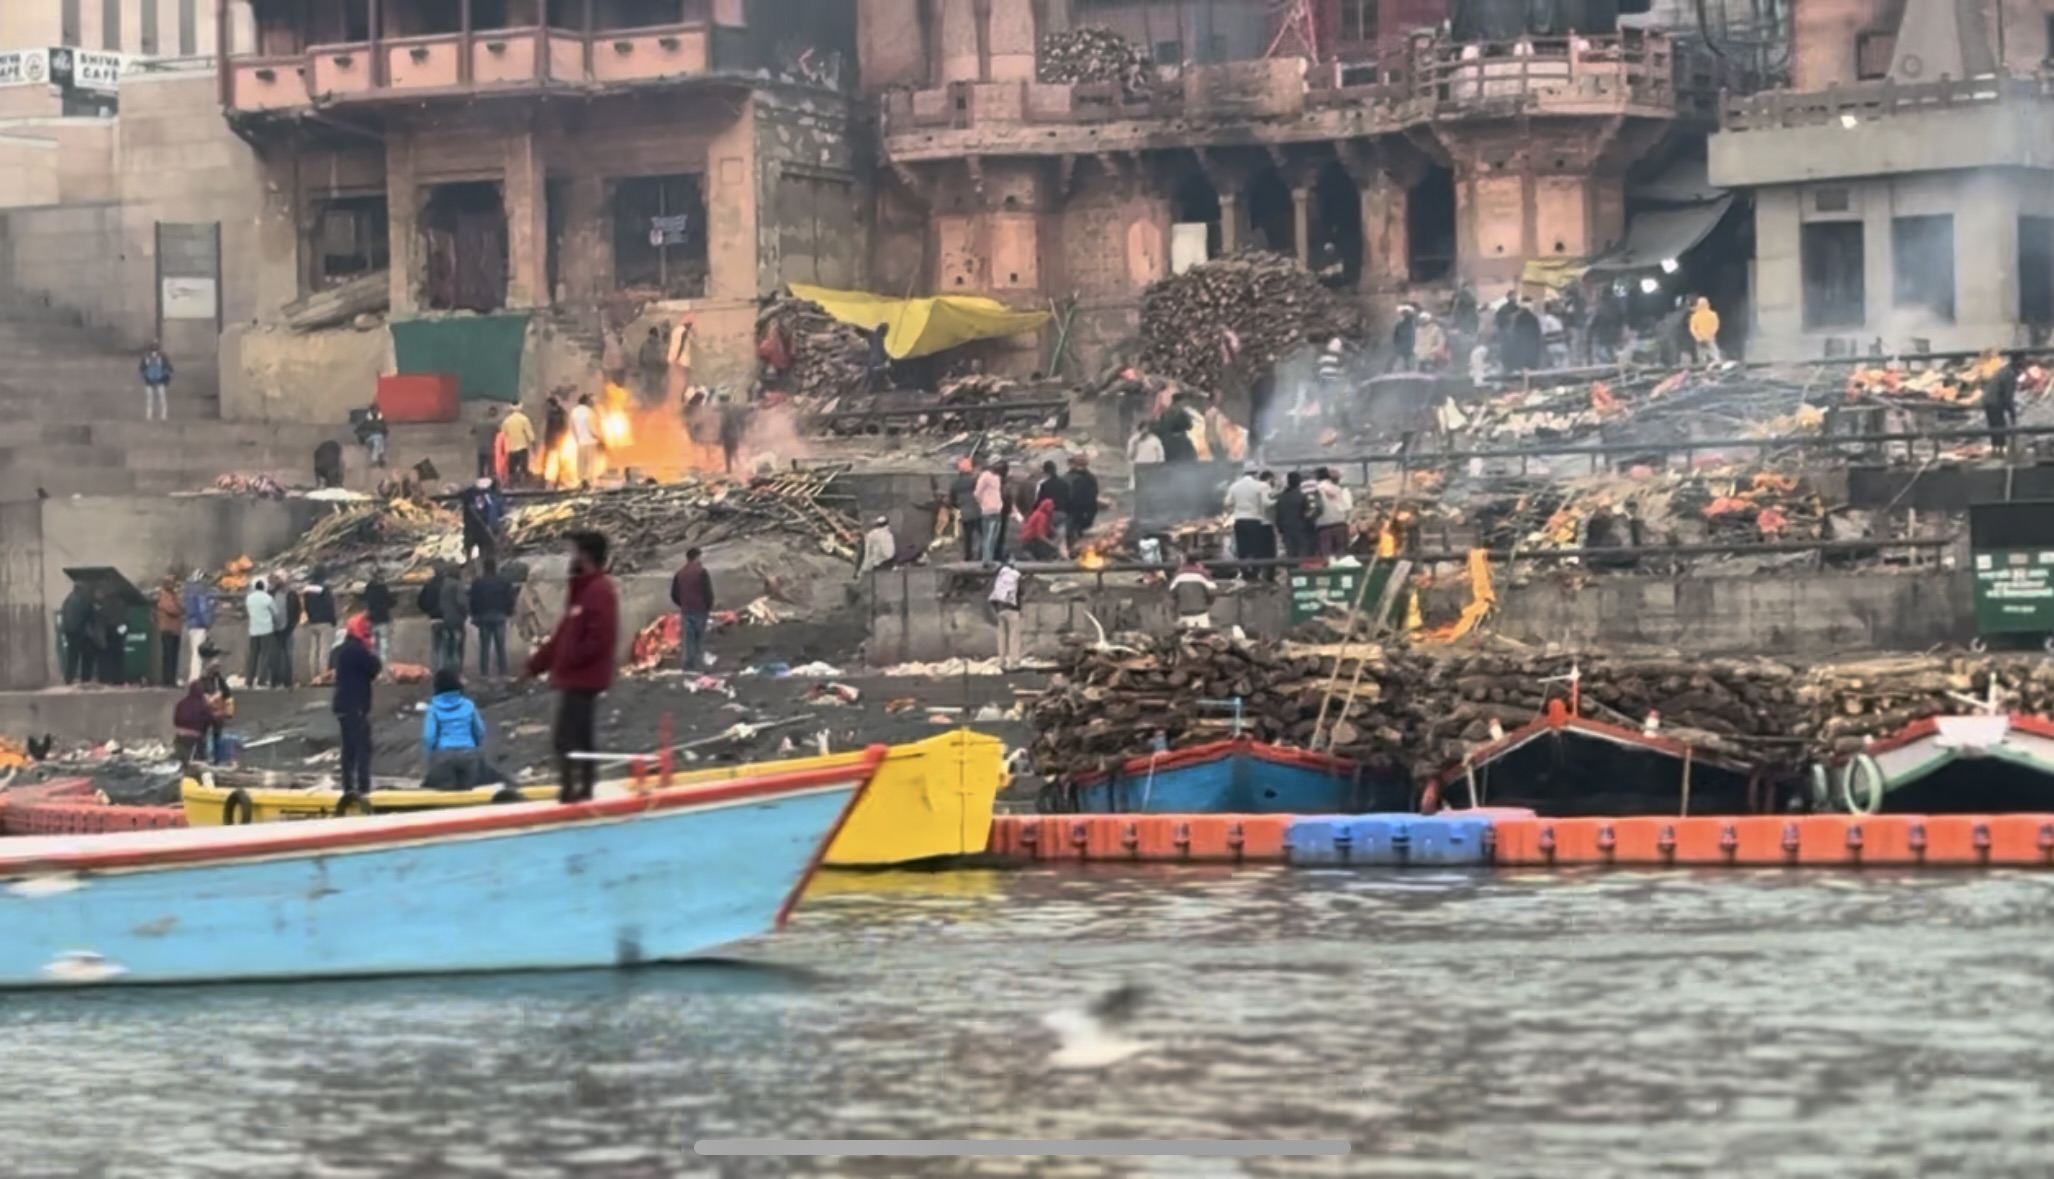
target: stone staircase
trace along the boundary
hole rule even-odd
[[[364,489],[376,483],[341,409],[335,425],[221,421],[217,391],[205,376],[212,366],[182,366],[204,371],[172,382],[168,422],[146,421],[136,356],[66,312],[27,300],[0,298],[0,502],[49,496],[159,494],[203,489],[223,473],[268,474],[289,485],[311,483],[314,447],[331,438],[343,445],[348,485]],[[472,445],[465,423],[393,426],[388,461],[397,469],[431,458],[445,479],[464,479],[473,472]]]

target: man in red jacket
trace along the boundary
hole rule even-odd
[[[549,672],[551,687],[560,694],[554,736],[562,783],[558,800],[569,803],[591,800],[597,777],[597,762],[574,754],[596,752],[596,709],[599,696],[612,685],[618,648],[619,603],[616,588],[605,572],[609,542],[599,533],[579,532],[569,537],[572,546],[569,593],[565,612],[551,637],[533,653],[526,670],[530,677]]]

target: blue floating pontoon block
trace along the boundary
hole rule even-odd
[[[1307,817],[1297,820],[1286,830],[1286,862],[1298,866],[1419,866],[1452,867],[1484,866],[1492,862],[1491,819],[1479,817],[1448,817],[1394,814],[1384,815]]]

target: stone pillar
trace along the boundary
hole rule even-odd
[[[513,308],[548,307],[552,297],[547,285],[546,171],[536,136],[530,131],[519,131],[507,138],[503,190],[508,232],[509,266],[507,304]]]
[[[988,42],[990,61],[990,78],[994,81],[1034,80],[1037,52],[1037,0],[989,0]]]
[[[1243,215],[1238,194],[1232,193],[1222,193],[1219,199],[1221,214],[1221,254],[1231,254],[1241,246]]]
[[[1379,172],[1359,184],[1363,238],[1362,278],[1365,291],[1396,291],[1410,283],[1408,222],[1409,196],[1407,190],[1386,174]]]
[[[390,314],[394,319],[419,312],[424,260],[419,239],[421,196],[415,177],[412,135],[397,131],[388,137],[386,169],[390,298]]]
[[[606,182],[597,176],[580,172],[565,184],[565,234],[560,261],[560,278],[570,302],[579,303],[596,298],[610,291],[614,284],[614,262],[612,250],[612,218]]]
[[[935,0],[938,5],[940,82],[944,83],[981,80],[981,33],[977,18],[977,0]]]
[[[1294,221],[1294,237],[1297,257],[1301,264],[1309,267],[1311,263],[1309,206],[1312,193],[1310,188],[1301,185],[1292,189]]]

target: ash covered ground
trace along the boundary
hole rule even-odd
[[[1031,731],[1018,713],[1047,683],[1042,674],[935,676],[882,675],[835,659],[844,675],[829,677],[735,674],[743,668],[778,662],[794,666],[851,652],[846,620],[737,629],[714,638],[714,685],[674,670],[623,676],[601,701],[600,743],[607,752],[654,752],[660,745],[663,719],[669,716],[673,745],[717,737],[739,723],[762,727],[754,739],[716,742],[690,751],[702,766],[813,753],[816,735],[824,731],[834,751],[923,739],[964,723],[1018,748],[1031,741]],[[324,697],[256,692],[238,696],[239,727],[254,737],[285,736],[246,753],[245,765],[315,777],[334,776],[337,734]],[[488,757],[507,775],[523,781],[554,781],[550,730],[557,699],[543,682],[481,680],[469,673],[465,684],[488,722]],[[424,686],[379,685],[374,718],[374,775],[400,777],[422,772],[420,706],[429,694]],[[1032,784],[1021,781],[1006,797],[1032,800]],[[842,700],[836,687],[855,689],[854,702]]]

